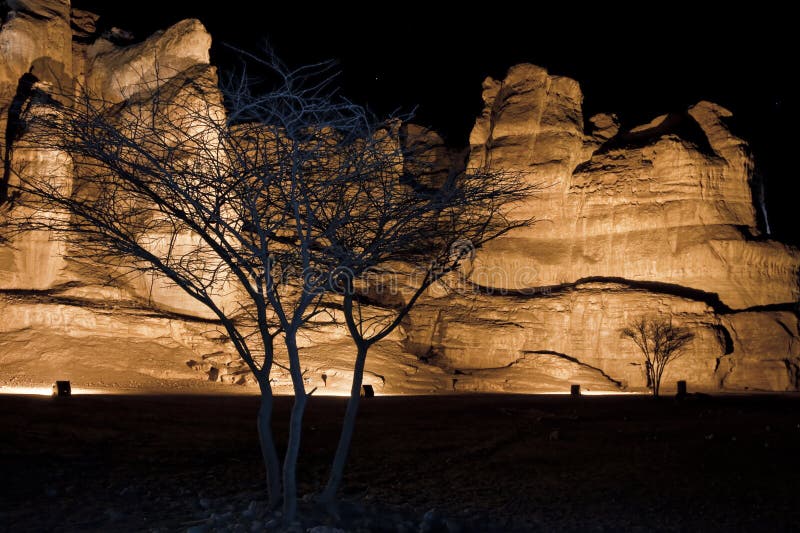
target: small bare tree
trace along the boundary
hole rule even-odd
[[[297,509],[296,468],[307,396],[297,336],[339,301],[358,350],[353,391],[357,397],[367,349],[397,326],[425,288],[462,264],[464,254],[451,252],[459,238],[478,245],[528,221],[511,221],[504,208],[533,191],[520,177],[480,168],[450,175],[443,183],[422,183],[404,171],[410,155],[400,141],[396,119],[380,120],[359,106],[336,96],[326,64],[289,70],[271,57],[259,63],[275,83],[273,89],[256,93],[248,76],[231,78],[221,91],[210,67],[195,67],[172,78],[147,82],[126,101],[113,105],[83,91],[50,99],[51,88],[38,85],[24,112],[25,133],[16,143],[17,151],[49,150],[72,160],[74,177],[42,175],[35,166],[18,168],[10,186],[15,203],[7,205],[9,222],[16,232],[45,231],[67,243],[71,260],[131,285],[144,283],[154,290],[166,280],[196,300],[216,318],[257,380],[262,398],[258,426],[271,506],[283,503],[284,519],[291,522]],[[395,260],[426,267],[418,291],[383,329],[367,336],[354,315],[355,287],[369,279],[370,271]],[[285,456],[280,461],[272,431],[272,370],[277,365],[289,371],[295,395]],[[351,402],[328,493],[335,493],[348,448],[358,401]],[[278,358],[276,341],[286,358]]]
[[[647,317],[643,316],[633,321],[621,331],[622,336],[629,338],[638,346],[644,356],[647,379],[655,397],[659,396],[661,380],[666,367],[672,362],[684,354],[687,346],[694,339],[694,334],[684,327],[673,325],[670,319],[661,317]]]

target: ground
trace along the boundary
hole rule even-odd
[[[682,402],[638,396],[572,398],[568,396],[451,395],[434,397],[378,397],[364,401],[342,496],[358,516],[344,524],[348,530],[415,531],[425,526],[423,516],[433,508],[449,530],[535,531],[680,530],[786,531],[795,529],[800,517],[800,495],[796,488],[800,439],[800,397],[783,395],[691,397]],[[262,508],[263,480],[254,422],[259,400],[251,395],[86,395],[64,399],[0,395],[0,472],[0,531],[141,531],[264,530],[269,520]],[[324,477],[345,403],[343,398],[313,397],[308,408],[299,475],[303,494],[316,491]],[[279,397],[276,421],[281,441],[292,398]],[[322,519],[312,513],[301,528]]]

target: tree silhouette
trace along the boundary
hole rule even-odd
[[[284,519],[291,522],[297,511],[296,472],[305,407],[311,391],[306,391],[298,342],[299,331],[314,327],[322,313],[333,318],[341,308],[357,348],[353,389],[356,399],[368,347],[394,329],[428,286],[460,267],[464,259],[458,243],[469,242],[475,247],[529,221],[509,219],[507,208],[536,190],[520,176],[486,169],[469,169],[433,183],[407,171],[425,164],[408,165],[418,156],[403,145],[398,118],[381,119],[337,95],[327,63],[288,69],[273,57],[250,57],[269,78],[255,81],[244,72],[220,85],[212,68],[202,65],[173,76],[143,81],[128,100],[113,105],[84,90],[50,99],[54,89],[37,83],[22,115],[25,129],[14,150],[48,151],[67,158],[74,169],[73,179],[37,174],[35,165],[18,168],[9,184],[16,202],[6,208],[13,232],[42,231],[66,242],[71,260],[92,272],[105,272],[115,282],[145,289],[159,305],[180,289],[202,305],[219,323],[257,381],[261,394],[258,427],[271,507],[283,503]],[[352,309],[376,273],[393,262],[409,265],[422,275],[413,294],[379,332],[366,337]],[[285,457],[280,461],[272,429],[273,392],[270,374],[277,365],[289,371],[294,393]],[[327,493],[331,500],[341,477],[357,406],[352,397]],[[279,348],[286,360],[275,357]]]
[[[659,396],[661,382],[664,371],[669,364],[684,354],[687,346],[695,336],[687,328],[673,325],[670,319],[661,317],[647,317],[643,316],[631,322],[621,330],[622,337],[630,338],[638,346],[644,356],[648,385],[652,390],[655,397]]]

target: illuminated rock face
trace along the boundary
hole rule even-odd
[[[716,293],[725,304],[734,309],[796,301],[799,295],[796,276],[800,257],[796,251],[774,241],[760,240],[750,188],[753,164],[745,142],[732,135],[723,122],[731,113],[715,104],[701,102],[684,113],[661,116],[649,124],[602,140],[608,129],[584,137],[580,91],[575,81],[553,76],[538,67],[523,65],[512,68],[504,82],[485,81],[486,108],[471,134],[471,166],[484,164],[525,173],[531,181],[545,188],[519,212],[539,220],[534,226],[492,243],[480,257],[474,276],[481,277],[481,270],[507,272],[506,284],[494,274],[495,286],[515,289],[569,283],[591,277],[621,277],[629,280],[658,281]],[[510,274],[525,268],[527,278]]]
[[[5,203],[9,185],[14,183],[17,173],[31,173],[52,177],[54,183],[69,187],[73,176],[71,159],[65,154],[56,151],[26,147],[15,150],[13,144],[24,135],[18,121],[34,85],[70,92],[74,86],[72,39],[69,2],[58,0],[16,0],[8,3],[11,10],[0,31],[0,140],[0,155],[3,159],[3,170],[0,179],[0,204]],[[0,247],[0,287],[19,289],[46,289],[64,280],[64,243],[56,241],[47,232],[34,232],[22,237],[13,238],[9,245]],[[26,211],[17,209],[11,211],[11,216],[24,216]]]
[[[524,376],[534,357],[540,369],[544,363],[562,369],[576,366],[609,379],[604,389],[642,387],[646,384],[645,371],[636,348],[630,340],[622,338],[619,331],[642,314],[670,316],[674,323],[687,326],[696,334],[685,354],[668,367],[664,377],[666,391],[682,378],[693,388],[719,389],[795,390],[798,386],[797,373],[800,351],[797,317],[792,311],[717,312],[712,305],[701,300],[620,283],[586,283],[546,292],[494,294],[484,293],[468,297],[446,297],[424,301],[409,320],[406,347],[429,361],[458,375],[460,384],[467,388],[474,379],[492,382],[491,376],[499,375],[501,380],[520,379],[518,367]]]
[[[72,77],[72,31],[70,27],[70,7],[68,0],[16,0],[7,2],[12,10],[4,22],[0,34],[0,53],[2,57],[0,64],[0,105],[3,119],[7,118],[7,110],[16,93],[20,81],[24,74],[29,72],[40,80],[52,83],[69,83]]]
[[[5,133],[0,140],[0,152],[5,160],[0,203],[6,203],[5,191],[18,175],[29,172],[56,177],[62,182],[69,183],[74,179],[72,161],[63,154],[41,149],[23,148],[24,136],[19,119],[23,109],[29,106],[33,87],[46,91],[58,98],[82,87],[112,104],[124,102],[147,110],[150,94],[156,86],[165,86],[173,79],[188,78],[207,81],[193,86],[208,89],[208,93],[198,94],[185,86],[173,91],[172,98],[184,107],[190,106],[192,97],[221,103],[221,96],[216,87],[216,70],[209,65],[210,36],[198,20],[184,20],[138,44],[122,47],[95,35],[97,17],[91,13],[71,9],[67,0],[19,0],[9,3],[11,11],[0,32],[0,129]],[[0,288],[18,290],[49,290],[67,283],[98,283],[109,277],[103,273],[88,273],[65,260],[69,247],[44,231],[18,236],[7,246],[0,247]],[[123,287],[129,294],[164,310],[206,318],[212,314],[178,288],[159,279],[123,278]],[[26,214],[13,204],[6,216],[21,217]],[[186,130],[191,131],[192,125],[187,122]]]
[[[122,48],[105,39],[98,39],[87,49],[87,65],[86,83],[91,92],[109,101],[115,103],[124,101],[138,93],[153,91],[153,87],[178,75],[196,65],[209,63],[209,49],[211,45],[211,37],[200,22],[194,18],[179,22],[165,31],[157,33],[142,43]]]
[[[798,250],[761,237],[751,196],[752,161],[745,143],[726,128],[727,110],[706,101],[625,132],[612,114],[584,118],[579,83],[532,65],[517,65],[502,82],[488,79],[482,88],[486,106],[471,135],[468,164],[519,171],[544,188],[515,214],[538,219],[534,226],[508,235],[480,250],[467,275],[481,289],[467,297],[435,288],[424,297],[396,334],[372,349],[365,379],[383,393],[492,391],[527,392],[566,390],[571,382],[590,390],[644,389],[645,374],[635,346],[620,336],[619,329],[642,314],[661,313],[697,334],[686,355],[667,370],[665,390],[679,378],[700,389],[794,390],[800,386],[800,337],[794,305],[798,298]],[[37,232],[0,247],[0,382],[55,379],[147,387],[204,380],[247,384],[248,373],[205,309],[161,278],[120,279],[104,284],[115,272],[79,270],[69,259],[69,245]],[[5,187],[18,171],[46,174],[66,185],[78,179],[66,154],[15,147],[23,133],[16,121],[35,83],[59,93],[83,85],[116,105],[147,107],[153,85],[202,78],[204,91],[178,90],[171,96],[184,104],[193,99],[222,103],[209,57],[210,36],[198,21],[186,20],[137,44],[121,47],[97,35],[95,14],[74,10],[61,0],[15,0],[0,33],[0,150],[5,163],[1,203],[6,203]],[[341,394],[349,390],[353,347],[343,327],[327,325],[303,340],[303,356],[310,386]],[[464,158],[445,147],[437,133],[407,124],[401,133],[409,144],[428,146],[425,169],[407,168],[433,186]],[[286,387],[290,379],[278,370],[276,388]],[[16,207],[1,216],[25,216]]]
[[[649,124],[622,133],[613,115],[592,116],[585,135],[581,108],[582,96],[577,83],[529,64],[512,67],[504,81],[485,80],[483,96],[486,106],[471,135],[470,165],[484,165],[521,172],[544,189],[516,213],[538,220],[532,227],[519,230],[480,249],[469,278],[484,290],[470,299],[447,297],[427,301],[414,312],[409,325],[408,348],[448,368],[469,373],[474,369],[519,365],[533,354],[556,361],[574,359],[631,388],[645,385],[645,375],[632,341],[620,337],[619,330],[640,315],[658,313],[690,327],[697,335],[688,352],[669,369],[664,380],[685,379],[692,385],[705,388],[792,390],[798,389],[799,342],[795,303],[798,298],[798,249],[760,237],[751,192],[753,163],[745,143],[726,128],[727,109],[702,101],[686,112],[658,117]]]

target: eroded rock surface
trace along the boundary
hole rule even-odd
[[[490,80],[484,83],[485,111],[477,121],[471,137],[472,150],[470,165],[484,164],[525,173],[531,181],[542,185],[542,192],[527,205],[523,215],[536,217],[539,223],[493,243],[480,255],[474,276],[489,279],[492,286],[519,289],[571,283],[582,279],[601,277],[669,283],[718,294],[723,303],[735,309],[797,301],[797,269],[800,259],[797,250],[759,237],[751,191],[753,162],[745,143],[731,133],[724,123],[730,112],[714,104],[702,101],[685,112],[658,117],[651,123],[620,134],[611,115],[594,117],[594,132],[584,137],[580,89],[574,81],[550,75],[541,68],[524,65],[513,67],[503,83]]]
[[[536,217],[536,225],[509,234],[480,250],[458,292],[434,286],[395,334],[372,349],[365,379],[380,393],[511,392],[566,391],[572,382],[594,391],[645,390],[645,375],[637,349],[618,330],[642,314],[660,314],[690,328],[697,335],[686,354],[667,370],[665,389],[676,379],[686,379],[691,387],[712,390],[797,390],[800,385],[800,342],[796,309],[800,253],[794,248],[761,236],[752,199],[753,160],[746,144],[725,125],[731,112],[708,101],[657,118],[646,124],[625,131],[614,114],[602,113],[584,120],[580,84],[533,65],[512,66],[504,80],[487,79],[482,86],[485,108],[471,133],[469,154],[450,150],[435,132],[408,123],[399,130],[404,141],[423,155],[405,166],[424,186],[434,186],[464,163],[522,173],[542,191],[514,213],[518,217]],[[77,383],[151,388],[206,381],[250,385],[253,381],[209,312],[172,284],[155,277],[121,278],[99,266],[90,272],[70,262],[70,246],[45,233],[23,235],[0,247],[0,384],[71,379]],[[210,36],[198,20],[185,20],[136,44],[128,44],[121,29],[101,35],[96,14],[71,9],[67,0],[14,0],[0,33],[0,150],[5,162],[0,197],[3,217],[24,216],[6,192],[18,173],[29,172],[51,175],[67,185],[78,178],[67,155],[27,146],[20,116],[36,88],[56,97],[84,87],[108,101],[110,113],[149,108],[155,87],[181,110],[201,103],[225,121],[214,67],[209,65]],[[339,394],[349,390],[353,348],[344,328],[330,323],[308,334],[302,349],[309,390]],[[374,299],[391,306],[407,296],[403,291]],[[288,375],[275,372],[276,388],[287,387]],[[187,116],[186,132],[198,128]]]
[[[211,43],[211,37],[200,22],[194,18],[179,22],[166,30],[155,34],[141,43],[121,48],[102,38],[97,40],[87,50],[88,69],[86,77],[87,86],[95,94],[115,103],[123,101],[140,92],[150,91],[154,86],[172,78],[197,64],[209,64],[209,50]]]
[[[549,353],[554,357],[570,357],[599,370],[627,386],[643,386],[644,376],[635,346],[619,337],[619,329],[635,316],[657,313],[686,324],[697,334],[689,353],[671,367],[665,380],[682,379],[702,388],[793,390],[797,387],[797,321],[794,309],[798,296],[798,249],[760,237],[752,196],[753,161],[746,143],[731,133],[725,122],[732,113],[713,103],[701,102],[682,113],[665,114],[642,126],[623,132],[613,114],[596,115],[584,126],[581,109],[582,96],[578,84],[529,64],[512,67],[503,81],[484,81],[485,110],[472,129],[470,163],[521,172],[543,189],[520,213],[537,218],[537,223],[491,243],[476,258],[469,279],[481,289],[472,301],[430,301],[418,310],[409,338],[411,350],[432,350],[444,364],[484,369],[491,361],[512,365],[528,353]]]

